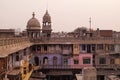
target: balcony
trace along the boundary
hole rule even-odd
[[[87,43],[96,44],[100,44],[101,43],[105,44],[109,43],[107,44],[112,43],[120,43],[120,39],[108,38],[101,38],[103,37],[99,38],[95,37],[89,38],[79,38],[81,37],[77,38],[73,38],[75,37],[69,38],[71,37],[67,37],[61,38],[63,37],[59,37],[57,38],[43,39],[33,39],[32,41],[36,43],[42,44],[46,42],[50,44],[50,43],[53,44],[57,43],[55,44],[64,43],[70,44],[76,42],[74,43],[78,42],[80,44],[89,44]]]
[[[63,54],[66,55],[68,55],[72,53],[72,51],[70,50],[63,50]]]
[[[60,54],[58,53],[62,53],[62,50],[51,50],[47,51],[33,51],[34,54],[38,54],[36,53],[41,54],[48,54],[49,53],[50,54],[55,53]]]
[[[120,70],[97,70],[97,75],[114,75],[112,74],[116,75],[119,75],[120,74]]]
[[[41,68],[44,69],[81,69],[85,67],[91,67],[93,65],[41,65]]]
[[[110,65],[104,64],[106,65],[95,65],[96,68],[100,68],[109,69],[113,68],[112,69],[120,68],[120,65],[112,64],[108,64]]]
[[[45,69],[70,69],[72,67],[69,65],[42,65],[42,68]]]
[[[14,53],[22,49],[23,49],[32,45],[32,43],[30,43],[29,39],[24,37],[19,37],[21,38],[1,38],[0,41],[0,52],[2,53],[0,53],[2,57],[5,57],[12,53]]]

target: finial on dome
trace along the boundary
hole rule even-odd
[[[33,19],[35,17],[35,13],[33,11],[32,17],[33,15]]]

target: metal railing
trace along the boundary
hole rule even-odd
[[[97,73],[99,75],[112,75],[110,74],[114,75],[112,74],[116,75],[119,75],[120,74],[120,70],[98,70]]]
[[[107,64],[103,65],[95,65],[96,68],[112,68],[113,69],[120,68],[120,65],[118,64]]]
[[[81,69],[85,67],[91,67],[93,65],[40,65],[42,69]]]

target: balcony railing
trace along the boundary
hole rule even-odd
[[[52,38],[46,39],[42,38],[32,39],[32,42],[40,43],[41,42],[52,42],[50,43],[55,42],[69,42],[67,41],[72,42],[79,42],[83,43],[86,42],[90,43],[91,42],[95,42],[93,43],[97,42],[100,43],[98,42],[108,43],[106,42],[116,43],[120,43],[120,39],[116,38],[101,38],[103,37],[97,38],[99,37],[86,38],[87,37],[83,38],[81,37],[77,38],[71,37],[73,38],[69,37],[55,37],[57,38]]]
[[[120,70],[97,70],[97,75],[119,75],[120,74]]]
[[[0,41],[0,46],[4,46],[16,44],[26,43],[30,42],[28,38],[24,37],[20,38],[1,38]]]
[[[71,54],[72,52],[72,50],[63,50],[63,52],[61,53],[66,54]]]
[[[106,65],[96,65],[95,64],[96,68],[112,68],[113,69],[120,68],[120,65],[114,64],[108,64],[110,65],[104,64]]]
[[[41,68],[44,69],[81,69],[85,67],[91,67],[93,65],[41,65]]]
[[[9,55],[7,54],[13,53],[21,49],[23,49],[30,46],[31,45],[33,44],[31,43],[30,43],[29,39],[25,37],[22,37],[18,38],[0,38],[0,51],[3,57]]]
[[[92,67],[94,65],[41,65],[40,64],[41,68],[46,69],[81,69],[85,67]],[[111,69],[118,69],[119,68],[120,70],[120,65],[118,65],[112,64],[114,65],[110,64],[112,65],[95,65],[96,68]]]
[[[45,54],[50,53],[62,53],[62,50],[52,50],[48,51],[37,51],[37,53],[44,53],[42,54],[47,53]]]
[[[37,43],[42,43],[40,44],[48,43],[52,43],[50,44],[55,43],[53,44],[57,43],[61,43],[65,42],[67,44],[71,44],[75,42],[76,44],[76,42],[79,43],[87,43],[85,44],[90,43],[94,44],[97,43],[104,43],[102,44],[106,43],[110,43],[108,44],[113,43],[120,43],[120,39],[116,38],[99,38],[95,37],[89,38],[80,38],[82,37],[78,38],[77,38],[63,37],[65,38],[58,37],[60,38],[55,38],[43,39],[45,38],[41,39],[43,38],[32,39],[32,42]],[[23,43],[30,43],[30,42],[29,38],[25,37],[21,37],[19,38],[1,38],[0,41],[0,48],[2,46],[6,47],[11,46],[15,46],[13,45],[17,46]]]

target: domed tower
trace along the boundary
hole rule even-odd
[[[34,38],[39,38],[40,36],[40,25],[39,21],[35,18],[35,13],[33,11],[32,18],[28,21],[27,26],[27,34],[29,38],[34,39],[32,38],[36,39]]]
[[[43,17],[43,22],[42,29],[42,33],[43,37],[45,37],[50,38],[51,36],[51,30],[52,32],[51,25],[51,17],[46,9],[46,12]]]

